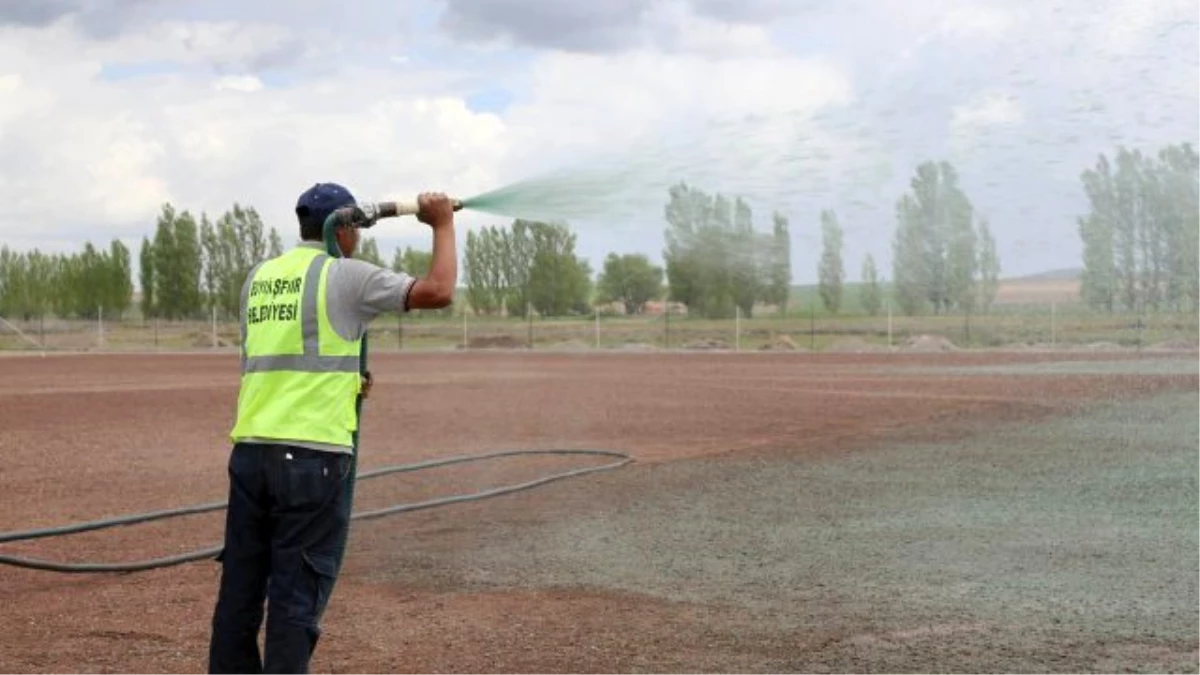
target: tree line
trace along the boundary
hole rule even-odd
[[[113,240],[108,250],[97,249],[89,240],[81,253],[49,255],[36,249],[26,253],[13,251],[6,246],[0,249],[0,316],[17,317],[26,321],[52,314],[64,318],[92,319],[104,314],[119,315],[130,306],[132,294],[130,250],[118,240]]]
[[[956,170],[947,162],[925,162],[918,166],[910,184],[911,190],[900,198],[896,205],[896,226],[893,237],[892,281],[891,294],[901,312],[910,316],[931,312],[936,315],[955,312],[989,311],[997,293],[1000,269],[998,252],[986,218],[977,215],[968,197],[959,186]],[[841,254],[843,231],[833,210],[821,212],[823,250],[818,269],[818,291],[826,310],[836,315],[842,307],[845,272]],[[860,302],[867,314],[876,315],[881,311],[885,299],[877,266],[872,256],[867,254],[861,268]]]
[[[157,220],[153,238],[143,237],[139,256],[140,266],[141,310],[143,317],[173,320],[195,318],[213,313],[227,319],[236,317],[240,309],[240,295],[243,284],[252,267],[268,257],[280,254],[283,248],[280,235],[273,227],[267,232],[257,210],[237,203],[213,221],[203,212],[198,218],[186,210],[179,212],[169,203],[163,206]]]
[[[689,312],[710,318],[725,318],[737,311],[749,318],[756,303],[774,305],[785,315],[792,275],[788,218],[774,212],[772,233],[756,231],[749,206],[740,198],[713,197],[683,183],[670,188],[666,212],[666,258],[669,297],[686,305]],[[946,162],[925,162],[917,167],[910,191],[897,201],[891,291],[901,312],[908,314],[989,311],[999,286],[1000,263],[996,243],[986,219],[978,216],[959,184],[955,169]],[[837,314],[844,308],[847,271],[843,258],[844,233],[835,211],[826,208],[818,214],[823,249],[818,262],[818,295],[827,312]],[[860,304],[872,316],[880,312],[886,297],[874,257],[866,255],[861,267]]]
[[[609,254],[597,275],[588,261],[576,254],[576,236],[566,224],[519,220],[468,231],[462,260],[465,305],[479,315],[556,316],[589,312],[598,305],[620,305],[628,315],[641,313],[649,302],[663,298],[686,306],[689,314],[708,318],[751,317],[757,305],[773,305],[786,314],[792,278],[789,218],[776,210],[766,232],[755,227],[751,207],[741,197],[710,193],[681,182],[666,190],[663,267],[641,254]],[[1189,144],[1164,147],[1154,156],[1120,147],[1111,163],[1104,154],[1080,176],[1090,210],[1077,221],[1084,249],[1081,300],[1103,312],[1195,308],[1200,300],[1198,157]],[[872,255],[865,256],[860,267],[859,302],[867,314],[878,314],[889,297],[905,315],[989,312],[999,288],[1000,260],[988,220],[975,210],[950,163],[928,161],[917,166],[907,191],[896,201],[890,284],[883,279]],[[143,237],[139,257],[142,316],[170,319],[198,318],[214,313],[226,319],[237,318],[242,284],[253,266],[284,249],[278,231],[266,228],[255,208],[236,203],[216,219],[177,210],[168,202],[158,215],[153,237]],[[30,319],[52,313],[61,317],[119,316],[129,308],[133,298],[130,251],[115,239],[107,251],[86,243],[82,252],[66,255],[0,249],[0,315]],[[846,266],[843,257],[844,231],[835,211],[826,208],[815,215],[822,240],[817,292],[826,311],[837,314],[846,306]],[[373,239],[364,237],[355,257],[421,277],[429,271],[431,252],[399,247],[387,264]]]
[[[283,252],[282,238],[275,228],[267,229],[254,208],[237,204],[213,220],[203,212],[199,217],[164,203],[156,221],[153,237],[143,236],[139,253],[140,312],[143,317],[172,320],[204,318],[214,312],[225,320],[238,317],[241,288],[251,269],[260,261]],[[50,255],[35,249],[26,253],[0,247],[0,316],[31,320],[49,315],[65,318],[93,319],[99,316],[120,318],[131,308],[134,298],[131,252],[120,240],[113,240],[108,250],[98,249],[88,241],[80,253]],[[408,248],[396,250],[391,267],[418,276],[427,274],[432,254]],[[364,236],[357,256],[383,266],[376,241]],[[424,311],[420,313],[440,314],[447,310]]]
[[[631,316],[642,312],[651,300],[665,299],[687,306],[691,315],[711,318],[752,317],[757,305],[774,305],[785,313],[792,283],[791,236],[787,216],[775,210],[769,232],[756,228],[750,206],[743,198],[705,192],[682,182],[667,190],[664,265],[655,265],[642,253],[610,253],[596,276],[589,262],[576,254],[576,236],[565,223],[516,220],[507,226],[489,226],[468,232],[462,260],[465,305],[480,315],[560,316],[591,311],[597,305],[618,305]],[[142,316],[173,319],[238,316],[241,285],[256,263],[283,250],[277,229],[265,227],[256,210],[237,203],[216,219],[177,210],[168,202],[157,217],[154,237],[143,237],[139,258]],[[919,167],[911,192],[898,203],[893,290],[902,310],[912,314],[930,308],[938,312],[988,305],[995,296],[998,261],[986,220],[974,221],[970,202],[957,186],[953,167],[931,163]],[[91,316],[92,307],[106,306],[118,316],[129,305],[133,287],[128,280],[128,252],[116,242],[111,256],[99,258],[89,245],[82,257],[87,265],[117,264],[110,283],[79,281],[86,296],[78,303],[78,316]],[[845,265],[842,261],[842,229],[833,210],[820,211],[823,248],[818,273],[822,303],[829,312],[839,312],[844,302]],[[375,240],[363,238],[355,257],[420,277],[429,271],[431,252],[398,248],[387,266]],[[19,315],[38,315],[49,307],[35,304],[12,305],[20,285],[6,279],[21,267],[7,262],[12,252],[0,260],[0,308]],[[863,263],[862,306],[872,314],[881,310],[884,294],[874,259],[868,256]],[[54,294],[55,283],[35,283],[48,296]],[[121,297],[96,297],[95,293],[120,293]]]
[[[575,254],[576,235],[564,223],[544,223],[517,219],[509,227],[487,226],[477,231],[468,231],[463,254],[463,273],[467,303],[477,314],[525,316],[531,311],[544,316],[553,316],[591,311],[593,289],[591,264]]]
[[[773,228],[770,233],[758,232],[754,226],[752,209],[741,197],[731,199],[722,194],[710,195],[695,187],[680,183],[669,188],[665,214],[667,225],[665,233],[666,247],[664,253],[669,299],[686,305],[689,313],[709,318],[730,318],[738,311],[745,317],[751,317],[756,304],[763,303],[779,306],[785,312],[791,284],[791,260],[788,218],[777,212],[772,215]]]
[[[1155,157],[1119,146],[1113,161],[1101,153],[1094,167],[1082,172],[1081,177],[1090,211],[1077,221],[1083,248],[1082,299],[1093,308],[1112,313],[1118,308],[1128,311],[1188,310],[1195,313],[1200,302],[1200,202],[1198,196],[1200,162],[1194,149],[1187,143],[1163,147]]]
[[[640,314],[648,302],[664,297],[687,306],[689,313],[713,318],[733,316],[736,307],[749,317],[758,301],[785,305],[790,287],[790,240],[785,217],[775,213],[773,234],[763,234],[754,230],[750,208],[743,200],[708,194],[683,183],[670,188],[666,214],[668,223],[665,268],[654,264],[643,254],[609,254],[594,281],[591,264],[575,253],[576,237],[565,224],[517,220],[508,226],[489,226],[467,234],[463,264],[467,305],[478,314],[524,316],[530,312],[549,317],[590,312],[597,306],[619,304],[627,314]]]
[[[203,317],[213,313],[224,319],[235,319],[240,311],[241,289],[252,268],[260,262],[283,253],[283,239],[274,227],[267,229],[255,208],[236,203],[214,221],[202,213],[198,221],[187,211],[179,212],[170,204],[165,204],[158,218],[154,238],[143,237],[140,256],[141,311],[144,317],[158,317],[170,320]],[[431,253],[408,248],[396,250],[390,268],[416,276],[428,273]],[[373,238],[363,236],[354,257],[388,268]],[[421,310],[421,314],[445,314],[447,310]]]
[[[789,222],[783,214],[774,212],[772,232],[760,232],[753,226],[751,208],[739,197],[711,196],[684,183],[670,187],[665,212],[667,222],[665,259],[669,298],[687,306],[689,313],[710,318],[728,318],[736,312],[750,318],[756,304],[774,305],[785,315],[792,277]],[[995,298],[1001,269],[997,248],[986,219],[978,216],[960,186],[955,170],[947,163],[926,162],[918,166],[909,193],[902,196],[896,206],[897,223],[893,243],[893,281],[891,289],[900,310],[907,314],[988,311]],[[836,314],[843,309],[847,273],[842,255],[844,233],[835,211],[826,208],[818,214],[823,249],[818,262],[818,294],[827,312]],[[886,297],[874,258],[868,254],[861,263],[860,305],[871,315],[880,313]]]

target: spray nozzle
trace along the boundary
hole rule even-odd
[[[355,205],[341,208],[334,212],[337,226],[344,227],[371,228],[376,221],[382,218],[394,217],[407,214],[402,203],[392,202],[364,202]],[[416,214],[415,203],[413,213]]]
[[[392,215],[402,216],[405,215],[416,215],[419,211],[419,207],[416,200],[409,201],[389,203],[390,206],[394,207],[395,211]],[[464,209],[464,202],[455,198],[452,202],[453,210],[458,211]]]
[[[417,200],[397,202],[367,202],[337,209],[330,217],[335,219],[335,227],[346,227],[370,228],[381,218],[415,215],[420,211]],[[463,200],[454,199],[452,203],[454,211],[458,211],[464,208]]]

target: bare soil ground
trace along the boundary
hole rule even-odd
[[[360,470],[439,457],[518,448],[603,448],[629,453],[635,464],[509,496],[356,524],[313,665],[323,672],[1197,671],[1196,369],[1174,367],[1180,356],[1115,354],[514,353],[373,355],[376,388],[365,409]],[[237,381],[235,355],[122,355],[0,358],[0,532],[222,499]],[[209,623],[219,572],[215,562],[130,575],[71,576],[0,567],[0,670],[11,672],[196,672],[205,670]],[[3,547],[5,552],[60,560],[117,561],[171,554],[219,542],[223,516],[216,514]],[[363,509],[513,483],[592,460],[510,459],[360,483],[356,506]]]

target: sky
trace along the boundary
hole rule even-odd
[[[294,207],[298,194],[316,182],[338,181],[363,201],[411,197],[433,189],[465,198],[521,181],[542,180],[565,196],[530,217],[565,218],[578,236],[577,251],[599,269],[607,253],[643,253],[661,262],[667,185],[683,180],[704,191],[745,198],[764,231],[776,210],[790,219],[794,283],[814,281],[820,252],[820,211],[833,208],[845,230],[844,263],[852,280],[869,253],[889,278],[896,205],[920,161],[951,161],[978,216],[989,220],[1006,277],[1080,266],[1077,218],[1087,212],[1078,174],[1121,145],[1153,153],[1166,144],[1199,142],[1198,0],[414,0],[401,3],[382,0],[0,0],[0,244],[21,250],[70,251],[120,238],[136,252],[164,204],[215,217],[236,203],[252,206],[289,241],[296,237]],[[383,221],[371,231],[386,258],[396,246],[428,247],[429,231],[411,218]],[[460,247],[468,229],[511,222],[509,217],[463,211],[458,217]]]

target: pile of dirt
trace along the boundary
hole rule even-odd
[[[500,335],[484,335],[469,338],[468,346],[472,349],[519,349],[528,347],[527,342],[510,335],[502,334]]]
[[[903,348],[908,351],[926,353],[954,351],[958,349],[954,344],[947,339],[941,336],[931,335],[919,335],[910,338],[904,343]]]
[[[593,346],[581,340],[574,339],[556,343],[550,347],[552,350],[561,351],[584,351],[592,349]]]
[[[644,351],[654,351],[660,349],[656,345],[645,343],[624,343],[617,348],[623,351],[631,351],[635,352]]]
[[[727,350],[732,347],[726,341],[719,339],[702,339],[687,342],[682,345],[682,349],[695,350]]]
[[[1085,346],[1084,349],[1090,351],[1119,351],[1123,349],[1121,346],[1111,342],[1105,342],[1101,341],[1092,343]]]
[[[211,335],[200,334],[196,334],[192,341],[192,347],[197,348],[210,348],[214,347],[213,339]],[[215,346],[220,348],[237,346],[234,342],[218,337]]]
[[[876,353],[889,351],[886,346],[878,345],[869,343],[860,338],[854,337],[839,340],[829,347],[827,351],[833,353]]]
[[[802,349],[787,335],[776,336],[768,343],[759,348],[762,351],[797,351]]]
[[[999,349],[1014,351],[1047,351],[1059,348],[1063,345],[1053,345],[1043,342],[1021,342],[1005,345]]]

